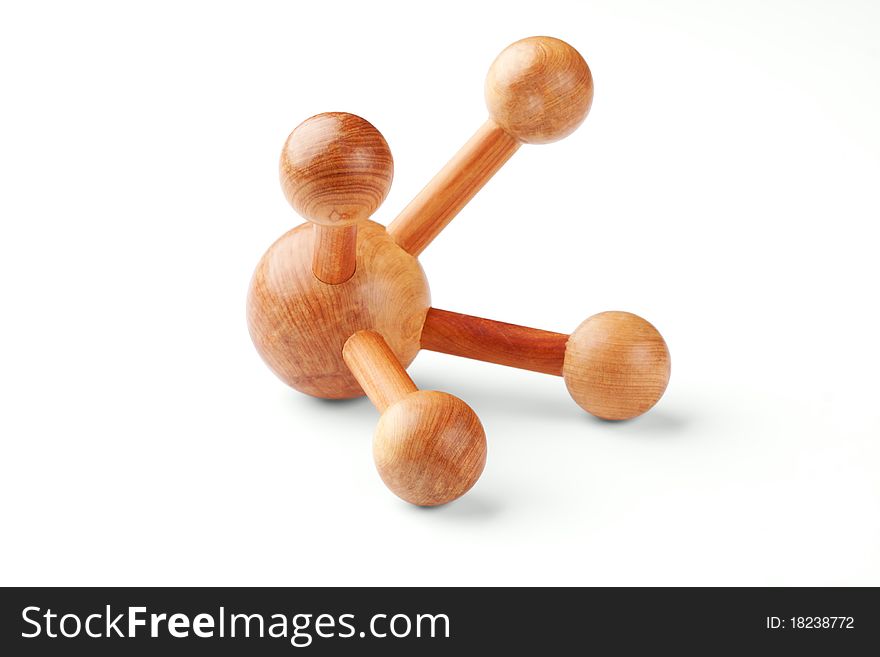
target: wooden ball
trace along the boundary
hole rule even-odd
[[[390,189],[393,176],[393,162],[389,147],[381,133],[366,120],[348,113],[333,112],[316,115],[306,120],[291,132],[284,145],[280,160],[280,179],[285,196],[297,212],[309,221],[328,226],[345,226],[369,218],[385,199]]]
[[[667,386],[670,375],[670,357],[666,343],[655,327],[639,316],[625,312],[611,311],[597,314],[584,321],[572,334],[567,343],[564,360],[563,374],[569,393],[579,406],[593,415],[610,420],[623,420],[635,417],[649,410],[662,396]]]
[[[421,330],[430,301],[428,284],[418,260],[398,246],[381,225],[364,220],[358,226],[356,272],[344,283],[333,285],[322,282],[311,272],[315,232],[310,224],[303,224],[284,235],[271,246],[258,264],[251,281],[247,305],[248,328],[256,348],[269,367],[287,384],[304,393],[323,398],[348,398],[364,395],[342,358],[343,344],[353,333],[365,329],[374,329],[382,334],[402,364],[407,367],[419,351]]]
[[[373,442],[373,453],[378,472],[389,489],[405,501],[422,506],[433,506],[447,503],[461,496],[473,486],[484,469],[487,451],[485,433],[477,416],[465,402],[449,394],[435,391],[416,391],[390,405],[379,419]]]
[[[550,37],[530,37],[511,44],[497,57],[491,66],[485,82],[485,96],[491,119],[520,142],[537,144],[557,141],[572,133],[587,117],[593,98],[593,82],[590,69],[581,55],[566,42]]]

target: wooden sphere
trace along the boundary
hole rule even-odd
[[[323,398],[348,398],[364,395],[342,357],[343,344],[353,333],[365,329],[374,329],[382,334],[401,363],[407,367],[419,350],[420,334],[430,300],[428,284],[418,260],[397,245],[382,226],[369,220],[358,223],[357,267],[353,276],[343,283],[330,285],[316,278],[311,269],[315,232],[310,224],[304,224],[286,233],[270,247],[258,264],[251,281],[247,305],[248,327],[255,346],[269,367],[287,384],[304,393]]]
[[[572,46],[561,40],[550,37],[530,37],[513,43],[500,53],[491,66],[485,82],[485,97],[491,119],[520,142],[537,144],[554,142],[572,133],[587,117],[593,98],[593,82],[591,72],[583,57]]]
[[[655,327],[639,316],[627,312],[611,311],[597,314],[584,321],[570,336],[565,351],[563,374],[569,393],[579,406],[593,415],[610,420],[623,420],[635,417],[649,410],[662,396],[667,386],[670,375],[670,357],[666,343]]]
[[[280,179],[285,196],[297,212],[309,221],[328,226],[346,226],[369,218],[385,199],[390,189],[393,176],[393,160],[387,143],[379,131],[367,121],[353,114],[334,112],[316,115],[306,120],[291,132],[283,147],[280,160]]]
[[[484,469],[487,449],[484,429],[474,411],[464,401],[446,393],[434,391],[418,391],[409,394],[388,407],[381,416],[375,432],[373,444],[373,453],[378,472],[389,489],[405,501],[422,506],[433,506],[447,503],[461,496],[473,486]]]

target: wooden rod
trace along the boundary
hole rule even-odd
[[[444,167],[404,209],[388,227],[388,232],[402,248],[417,257],[518,149],[521,144],[490,119],[485,123]]]
[[[313,273],[319,280],[332,285],[343,283],[351,278],[356,270],[357,228],[356,224],[341,227],[313,224],[313,228],[315,237],[314,241],[312,267]]]
[[[424,349],[562,377],[566,346],[569,336],[562,334],[432,308],[428,311],[421,338],[421,347]]]
[[[361,330],[349,337],[343,348],[343,359],[375,407],[381,412],[393,403],[418,389],[382,336],[377,332],[370,330]]]

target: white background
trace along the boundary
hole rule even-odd
[[[4,3],[0,16],[0,279],[2,283],[0,438],[0,580],[3,584],[234,585],[438,584],[671,585],[880,585],[880,439],[877,222],[880,217],[880,7],[871,2],[530,2],[496,3]],[[283,386],[260,361],[245,330],[244,303],[250,274],[266,246],[300,220],[285,203],[277,181],[277,157],[286,134],[302,119],[325,110],[362,114],[385,134],[396,160],[395,187],[375,218],[387,223],[485,119],[481,82],[492,59],[507,43],[532,34],[552,34],[573,43],[590,63],[596,83],[593,111],[577,133],[554,145],[524,147],[422,256],[436,306],[563,332],[602,309],[630,310],[653,321],[669,342],[674,370],[667,394],[646,417],[620,424],[592,420],[569,399],[561,379],[423,352],[409,370],[419,386],[458,394],[479,413],[489,437],[489,464],[475,488],[455,504],[428,510],[411,507],[387,492],[373,469],[370,441],[377,414],[366,400],[334,403],[307,398]]]

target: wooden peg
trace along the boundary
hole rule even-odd
[[[316,115],[306,120],[291,132],[283,147],[279,165],[282,188],[289,202],[300,215],[315,225],[315,246],[312,256],[312,272],[324,283],[339,284],[351,278],[356,268],[357,223],[370,217],[387,196],[393,177],[393,162],[389,148],[383,136],[369,122],[353,114],[333,112]]]
[[[400,246],[413,255],[419,255],[517,150],[521,143],[541,144],[556,141],[570,134],[582,123],[589,111],[593,96],[593,83],[590,69],[579,53],[564,41],[549,37],[532,37],[512,43],[494,61],[486,78],[485,95],[490,118],[449,162],[390,224],[388,230]]]
[[[374,437],[373,451],[376,467],[385,484],[397,495],[408,502],[422,506],[435,506],[457,499],[473,486],[484,469],[486,458],[486,438],[482,425],[473,410],[460,399],[443,392],[418,390],[381,335],[374,331],[365,330],[353,334],[344,345],[343,354],[346,363],[381,414]]]
[[[422,349],[558,376],[562,375],[567,335],[431,308],[427,314],[421,337]]]
[[[661,335],[651,324],[634,314],[615,311],[600,313],[585,320],[570,336],[432,308],[428,311],[421,339],[421,347],[425,349],[563,377],[572,398],[585,410],[603,419],[620,420],[636,417],[654,406],[666,389],[670,374],[669,352]]]
[[[314,224],[313,229],[315,236],[312,257],[312,272],[322,282],[335,285],[348,281],[354,274],[356,270],[357,237],[358,233],[357,225],[337,227]]]
[[[517,150],[521,144],[490,119],[484,123],[474,135],[392,222],[388,228],[390,234],[404,250],[417,257]]]
[[[356,333],[347,340],[343,349],[344,360],[370,400],[380,412],[384,412],[390,405],[418,389],[381,335],[374,331],[364,330]]]

